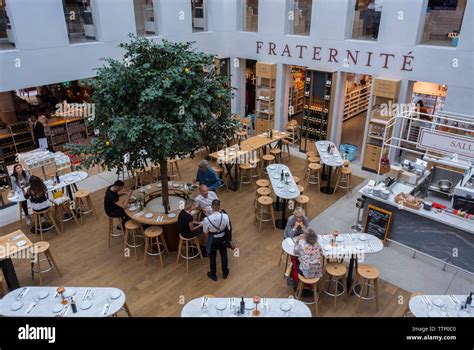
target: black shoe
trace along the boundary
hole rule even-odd
[[[214,275],[210,272],[208,272],[207,275],[209,278],[215,282],[216,282],[218,278],[216,277],[218,276]]]
[[[223,278],[226,279],[227,279],[228,276],[230,272],[228,269],[224,274],[223,272]]]

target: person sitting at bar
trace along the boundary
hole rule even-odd
[[[301,235],[304,229],[308,228],[309,221],[305,214],[304,208],[296,207],[293,213],[288,219],[284,232],[284,238],[287,238]]]
[[[215,190],[223,185],[223,181],[219,178],[215,171],[210,167],[207,160],[202,160],[199,162],[199,166],[196,177],[196,181],[201,185],[206,185],[211,191],[215,191]]]
[[[132,192],[131,190],[124,190],[124,182],[120,180],[116,180],[114,184],[108,187],[105,193],[104,202],[104,211],[108,217],[116,218],[120,218],[123,227],[128,219],[128,218],[125,212],[126,207],[127,209],[129,199],[130,199]],[[120,197],[126,195],[126,201],[120,201]]]
[[[179,213],[178,218],[178,223],[180,227],[182,236],[186,238],[192,238],[197,236],[203,233],[203,225],[200,221],[195,221],[192,213],[197,207],[196,201],[192,199],[188,199],[185,203],[184,209]]]
[[[216,261],[217,251],[220,252],[222,267],[223,278],[226,279],[229,274],[227,254],[227,247],[232,238],[230,234],[231,229],[229,216],[221,211],[221,202],[217,199],[212,201],[212,213],[203,220],[203,230],[208,236],[206,243],[206,250],[209,255],[210,261],[210,271],[207,275],[212,281],[217,281],[217,277],[216,272],[217,272]]]
[[[294,254],[298,257],[297,268],[298,273],[308,279],[317,278],[322,278],[322,259],[321,248],[318,242],[316,232],[312,229],[307,230],[305,229],[302,235],[299,236],[295,244]]]
[[[25,195],[25,188],[29,186],[30,177],[29,173],[24,170],[21,164],[16,164],[13,168],[13,172],[11,178],[12,190],[18,193]],[[31,225],[31,218],[28,211],[28,207],[27,200],[23,200],[20,204],[25,216],[28,227]]]
[[[46,186],[42,180],[39,177],[32,175],[29,181],[29,188],[25,195],[25,198],[29,199],[31,203],[32,208],[34,212],[40,212],[45,210],[51,207],[51,203],[48,197],[48,191]]]
[[[199,188],[199,194],[195,199],[199,209],[203,211],[205,215],[209,215],[212,211],[211,205],[214,200],[219,199],[217,195],[214,191],[210,191],[208,187],[206,185],[202,184]]]

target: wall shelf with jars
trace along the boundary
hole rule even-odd
[[[256,67],[256,93],[255,130],[256,134],[262,133],[274,128],[275,110],[276,77],[277,65],[275,64],[263,62],[257,62]]]

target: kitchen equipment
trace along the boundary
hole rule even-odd
[[[384,190],[381,190],[381,198],[386,200],[389,199],[390,193],[390,191],[386,189],[382,189]]]
[[[453,200],[453,206],[452,204],[453,209],[457,209],[465,211],[470,214],[474,215],[474,198],[472,197],[465,197],[454,195]]]
[[[374,187],[372,193],[373,195],[377,197],[381,197],[381,191],[382,191],[380,187],[376,186],[378,187]]]
[[[452,189],[453,185],[453,184],[450,180],[444,179],[437,182],[439,189],[444,192],[448,192]]]
[[[427,211],[431,211],[431,209],[433,206],[433,202],[429,201],[424,201],[423,204],[423,209]]]

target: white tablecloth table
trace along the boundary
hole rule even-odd
[[[412,298],[409,302],[409,308],[414,317],[474,317],[474,301],[468,309],[461,310],[460,305],[466,301],[467,295],[419,295]]]
[[[300,194],[298,187],[292,175],[290,169],[286,165],[280,164],[269,164],[266,169],[272,185],[273,191],[277,198],[276,209],[280,211],[280,204],[283,206],[281,219],[276,219],[276,226],[281,229],[284,229],[287,223],[286,214],[287,201],[297,198]],[[284,174],[288,173],[290,175],[288,177],[284,177],[284,181],[281,181],[281,175],[282,169]],[[280,198],[282,199],[282,203],[280,203]]]
[[[327,182],[326,187],[322,188],[321,191],[326,194],[332,194],[334,190],[331,186],[332,167],[339,167],[343,165],[343,159],[334,143],[330,141],[318,141],[315,143],[317,149],[320,156],[321,161],[324,165],[328,167]],[[332,155],[327,152],[328,145],[334,145],[333,151]]]
[[[73,313],[70,302],[64,306],[61,311],[55,313],[55,307],[60,308],[61,302],[61,297],[57,295],[57,287],[23,287],[14,290],[7,294],[0,301],[0,315],[8,317],[55,317],[59,316],[66,317],[105,317],[110,316],[118,312],[125,305],[126,299],[125,293],[121,290],[117,288],[87,287],[65,287],[65,297],[71,292],[76,297],[77,313]],[[86,306],[88,301],[92,305],[86,310],[81,309]],[[22,306],[17,310],[13,310],[20,305],[14,303],[21,303]],[[91,296],[84,300],[87,292]]]
[[[207,307],[204,313],[202,308],[203,302],[203,298],[197,298],[188,302],[183,308],[181,312],[181,317],[254,317],[251,312],[256,308],[252,298],[244,298],[246,307],[246,311],[244,315],[237,314],[231,310],[231,298],[208,298]],[[311,312],[307,305],[302,302],[295,299],[285,298],[261,298],[258,308],[260,311],[260,317],[312,317]],[[288,303],[292,304],[291,309],[288,314],[283,311],[280,308],[283,303],[289,304]],[[226,307],[222,314],[215,308],[220,303],[224,303]],[[235,297],[235,304],[237,306],[235,310],[240,309],[241,298]],[[268,308],[264,308],[264,299],[268,300]]]
[[[345,233],[338,235],[338,240],[336,246],[332,246],[332,234],[328,234],[318,235],[318,242],[320,245],[323,256],[335,259],[349,258],[350,259],[347,277],[347,288],[350,289],[352,284],[352,278],[355,261],[363,262],[365,254],[370,254],[379,252],[383,250],[383,242],[374,236],[366,233]],[[295,242],[297,237],[283,239],[282,248],[289,256],[295,256],[294,252]]]
[[[60,182],[53,186],[50,184],[50,180],[44,182],[47,187],[48,192],[59,190],[63,188],[77,183],[87,178],[89,173],[82,171],[76,171],[60,176]],[[14,196],[8,196],[8,201],[18,203],[26,200],[22,193],[15,193]]]

